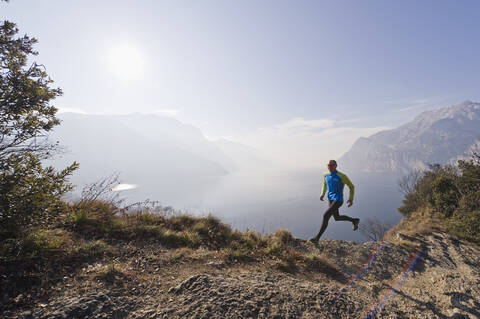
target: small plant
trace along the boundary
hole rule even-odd
[[[282,245],[286,245],[292,242],[294,238],[293,237],[291,233],[285,229],[278,229],[274,234],[274,236]]]
[[[263,250],[266,255],[275,256],[281,256],[285,249],[285,247],[279,243],[275,241],[270,241],[264,249],[265,250]]]

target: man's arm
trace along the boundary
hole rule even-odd
[[[338,175],[340,175],[342,182],[348,186],[349,190],[349,201],[353,203],[354,193],[354,186],[352,182],[350,180],[345,174],[341,173]]]
[[[327,190],[327,187],[325,177],[325,173],[323,176],[323,181],[321,193],[320,200],[323,200],[323,198]]]

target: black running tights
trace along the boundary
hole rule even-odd
[[[343,202],[333,200],[329,200],[329,207],[325,212],[323,218],[323,222],[321,228],[317,237],[320,238],[326,229],[328,225],[328,222],[332,215],[333,215],[335,221],[349,221],[353,223],[355,219],[345,215],[340,215],[339,212],[339,208],[342,206]]]

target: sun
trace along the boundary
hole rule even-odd
[[[142,52],[136,47],[130,44],[121,44],[111,48],[108,55],[108,60],[111,71],[119,78],[123,80],[135,80],[141,78],[145,71],[145,58]]]

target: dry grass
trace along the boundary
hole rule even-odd
[[[90,279],[101,284],[116,284],[122,281],[129,281],[129,266],[121,268],[118,261],[137,254],[144,265],[161,261],[166,265],[193,263],[205,263],[218,257],[227,268],[239,263],[253,263],[288,273],[307,272],[318,272],[334,277],[338,271],[328,260],[318,255],[309,255],[297,250],[298,242],[289,231],[282,229],[266,236],[251,230],[240,232],[223,223],[214,216],[198,217],[190,215],[182,215],[169,217],[147,212],[139,212],[122,215],[114,214],[111,205],[96,200],[80,205],[70,205],[68,212],[58,223],[47,228],[32,229],[28,235],[20,239],[14,239],[0,243],[0,259],[2,263],[0,270],[0,284],[8,288],[4,293],[12,297],[30,290],[33,295],[43,293],[38,278],[52,286],[63,280],[64,276],[81,273],[85,264],[111,264],[99,271]],[[30,273],[30,278],[24,278],[23,273]],[[156,255],[162,250],[163,257]],[[151,259],[149,253],[156,258]],[[155,251],[148,247],[155,247]]]
[[[423,209],[413,213],[408,217],[406,217],[400,221],[396,227],[388,232],[385,236],[386,240],[400,244],[403,240],[404,241],[403,245],[408,245],[405,241],[405,237],[415,237],[419,235],[428,235],[435,231],[445,231],[445,219],[439,214],[434,212],[430,209]]]

